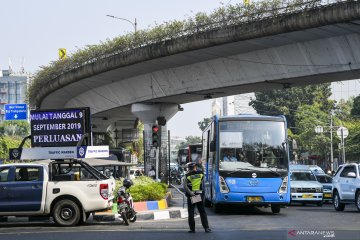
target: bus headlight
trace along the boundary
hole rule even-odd
[[[285,193],[287,192],[288,182],[288,176],[286,176],[283,180],[279,189],[279,193]]]
[[[229,189],[226,183],[226,182],[223,177],[219,176],[220,190],[221,193],[228,193],[229,191]]]

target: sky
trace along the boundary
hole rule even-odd
[[[171,20],[188,18],[198,12],[210,12],[216,8],[228,3],[237,3],[243,0],[234,0],[180,0],[130,0],[63,0],[59,1],[39,0],[1,0],[0,27],[1,31],[0,38],[0,70],[8,69],[10,57],[13,71],[19,71],[23,60],[25,71],[33,73],[40,70],[40,66],[44,66],[58,59],[58,48],[66,48],[68,53],[74,52],[79,48],[89,45],[96,44],[133,31],[134,27],[131,23],[121,20],[110,18],[105,15],[112,15],[120,18],[124,18],[134,22],[136,17],[137,29],[145,29]],[[197,122],[211,116],[211,100],[207,100],[183,105],[184,111],[177,114],[167,123],[172,136],[184,137],[191,135],[201,135]]]
[[[40,70],[40,66],[47,65],[58,58],[58,48],[66,48],[69,53],[75,52],[79,48],[89,45],[96,44],[133,31],[133,25],[126,21],[110,18],[105,15],[113,15],[120,18],[124,18],[134,22],[136,17],[138,29],[145,29],[171,20],[188,18],[198,12],[210,12],[216,8],[230,3],[235,5],[243,0],[171,0],[126,0],[63,0],[59,1],[41,0],[0,0],[1,11],[0,16],[0,69],[8,69],[10,57],[13,71],[19,71],[23,58],[25,71],[33,73]],[[200,136],[201,133],[197,123],[205,118],[211,116],[211,106],[212,100],[206,100],[182,105],[184,111],[178,113],[168,121],[168,128],[173,136],[185,137],[191,135]],[[337,88],[334,98],[343,98],[350,94],[357,95],[360,91],[360,83],[358,79],[350,85],[346,83],[333,83]]]

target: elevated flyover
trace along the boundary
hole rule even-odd
[[[133,48],[116,54],[109,54],[96,61],[79,66],[41,84],[31,94],[31,104],[39,108],[64,108],[90,106],[93,116],[93,123],[98,126],[98,131],[105,131],[108,126],[115,123],[131,127],[137,117],[131,111],[133,104],[141,103],[151,105],[164,103],[176,105],[211,98],[276,88],[281,88],[334,81],[356,79],[360,77],[360,1],[340,1],[333,4],[317,6],[278,15],[234,24],[212,25],[206,30]]]

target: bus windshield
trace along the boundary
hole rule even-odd
[[[285,174],[288,168],[288,159],[286,153],[286,130],[284,122],[270,121],[223,121],[219,123],[219,151],[220,156],[219,170],[224,171],[242,171],[277,172],[282,175]]]

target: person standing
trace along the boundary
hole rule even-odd
[[[234,152],[233,151],[228,149],[226,152],[225,156],[223,157],[223,161],[230,161],[234,162],[232,161],[237,161],[237,159],[234,155]]]
[[[148,173],[148,176],[154,179],[155,181],[156,177],[156,173],[155,168],[153,165]]]
[[[206,232],[210,234],[211,230],[209,227],[207,216],[203,200],[203,193],[202,195],[203,187],[203,179],[204,175],[203,172],[197,169],[197,165],[195,162],[191,162],[186,165],[188,169],[188,173],[185,175],[183,183],[187,198],[188,212],[188,222],[190,230],[187,232],[191,233],[195,233],[195,226],[194,211],[196,206],[200,214],[202,225]],[[191,198],[197,196],[202,200],[194,203],[193,203]]]

